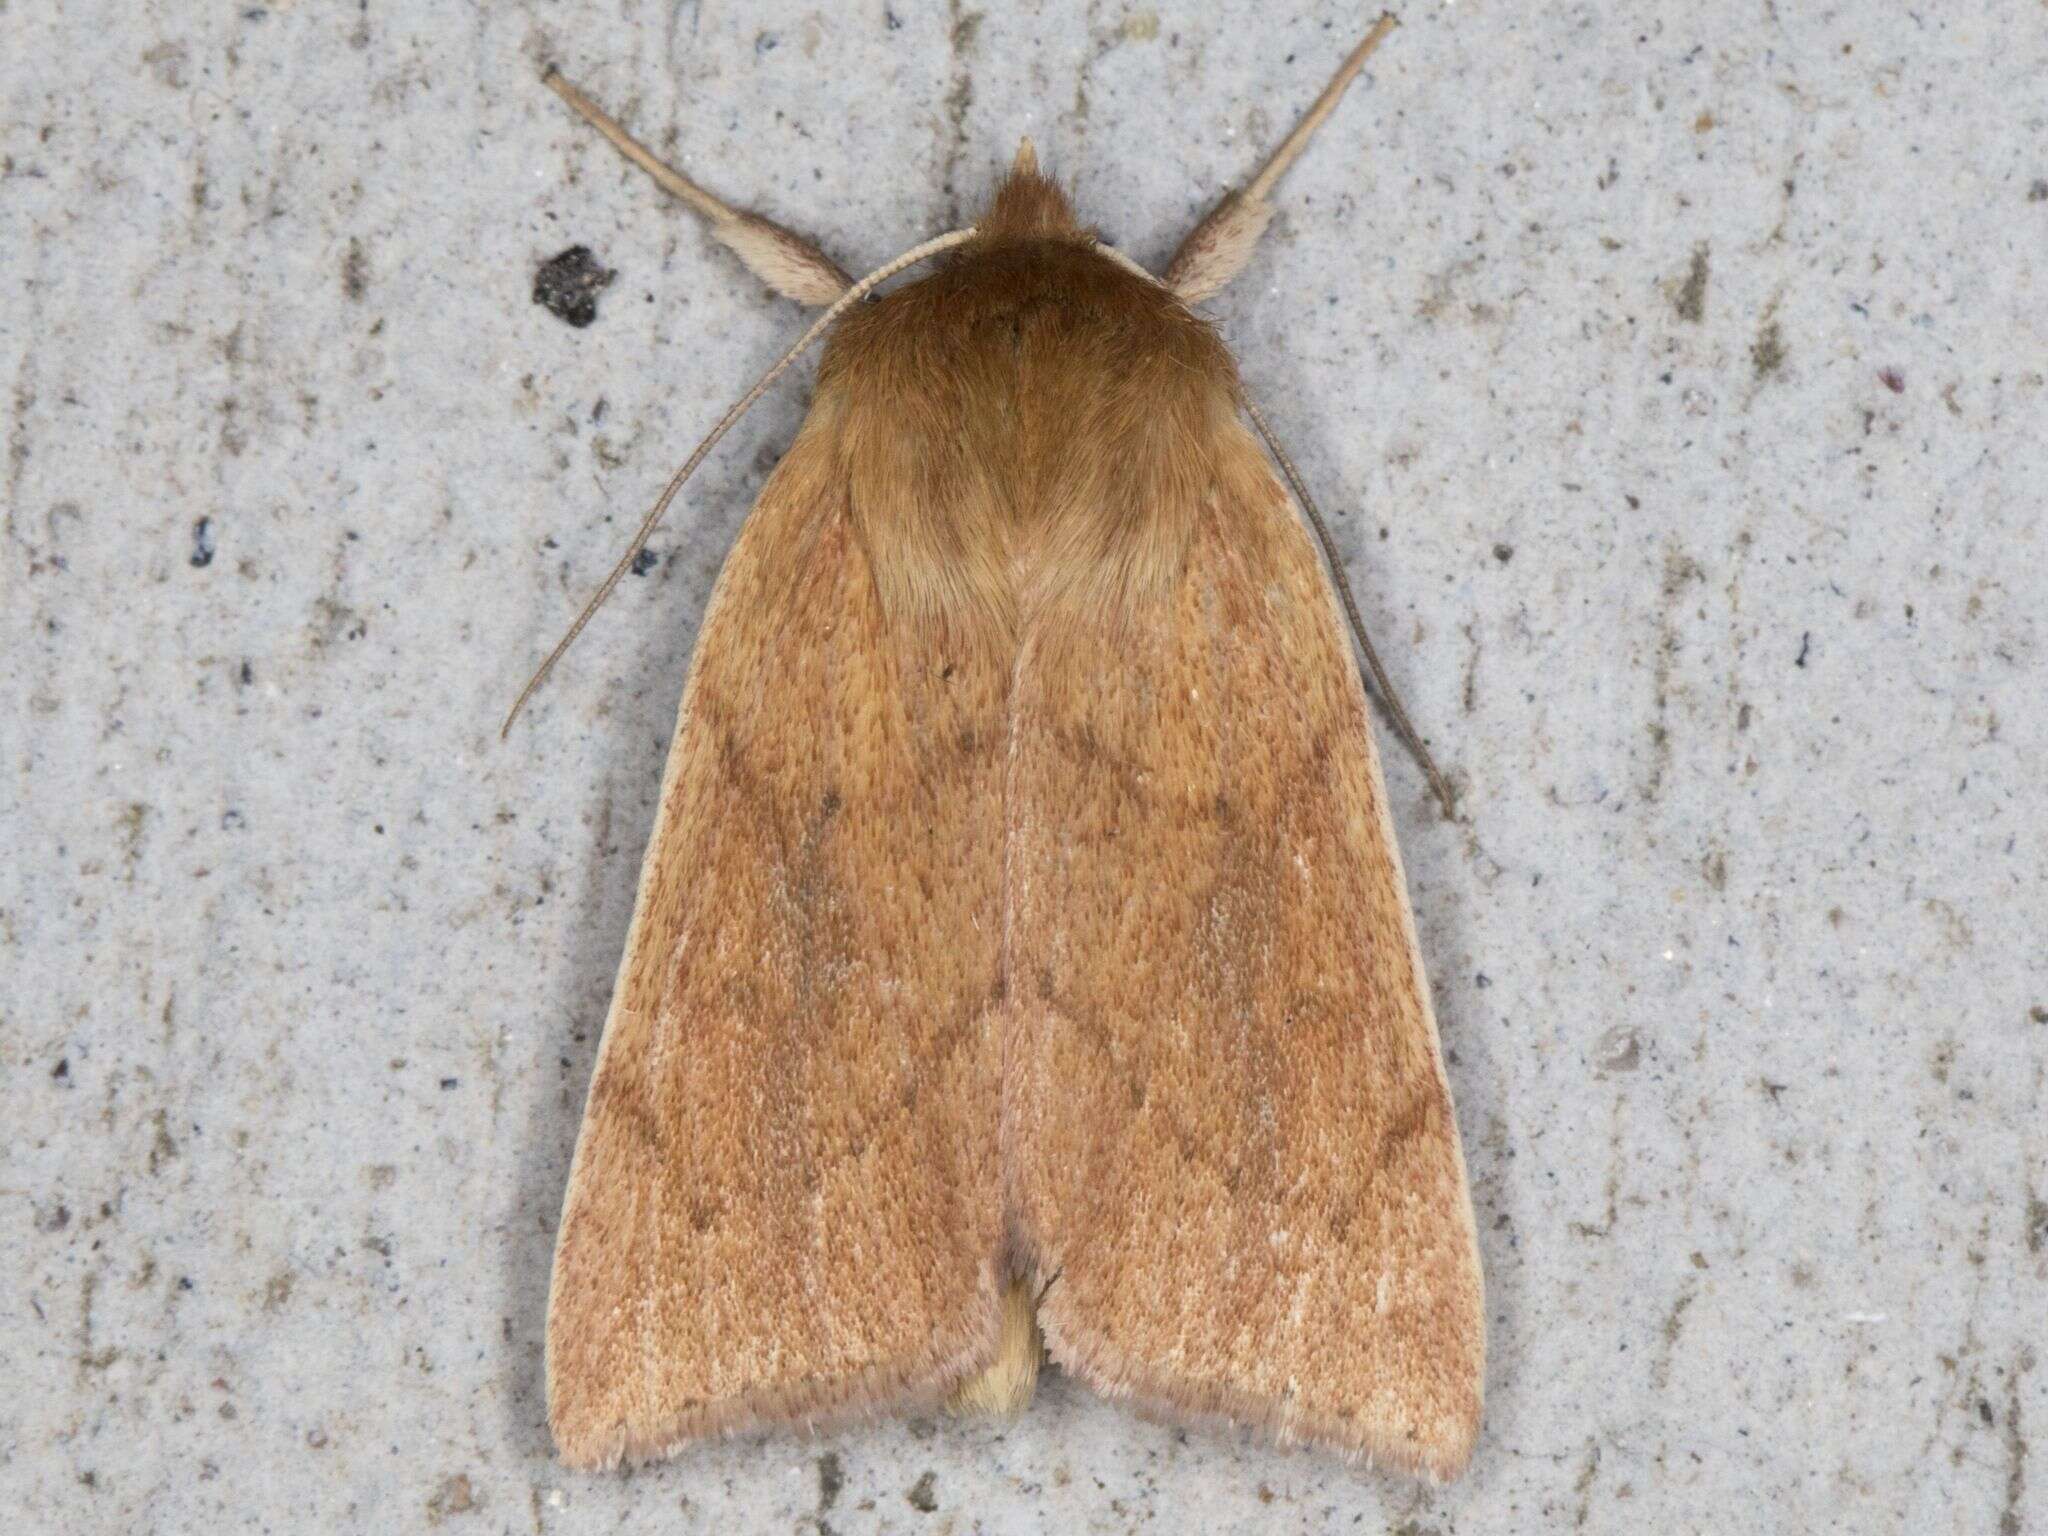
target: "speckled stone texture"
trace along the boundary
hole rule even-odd
[[[10,1531],[1194,1531],[2048,1531],[2048,960],[2044,960],[2048,410],[2048,15],[2036,0],[1932,6],[1418,4],[1281,192],[1276,230],[1213,315],[1316,489],[1411,708],[1465,788],[1468,824],[1442,825],[1399,748],[1385,751],[1479,1211],[1492,1343],[1486,1429],[1467,1480],[1435,1491],[1314,1456],[1144,1423],[1055,1374],[1016,1426],[921,1421],[715,1444],[635,1475],[568,1475],[549,1457],[539,1363],[552,1230],[687,658],[721,554],[803,411],[803,369],[735,430],[507,746],[497,722],[678,460],[804,324],[539,85],[551,59],[707,184],[810,233],[855,272],[963,219],[1027,131],[1107,235],[1156,266],[1224,185],[1245,177],[1370,19],[1353,6],[1026,4],[64,5],[0,6],[0,363],[7,420],[0,572],[0,1510]],[[540,266],[576,244],[612,273],[582,329],[532,301]]]

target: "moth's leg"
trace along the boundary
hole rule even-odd
[[[733,208],[659,160],[551,65],[543,81],[618,148],[625,156],[650,174],[662,187],[706,217],[714,237],[731,249],[756,276],[778,293],[810,306],[830,306],[852,285],[849,276],[811,241],[753,212]]]
[[[1034,1392],[1043,1346],[1036,1320],[1036,1297],[1028,1279],[1013,1278],[1004,1298],[998,1354],[992,1363],[978,1374],[963,1381],[947,1401],[947,1408],[958,1415],[978,1417],[1013,1417],[1028,1407]]]
[[[1396,24],[1392,14],[1383,14],[1284,142],[1247,187],[1229,192],[1183,241],[1170,262],[1164,281],[1184,302],[1195,303],[1220,291],[1246,264],[1275,211],[1266,196],[1332,110],[1373,51]]]

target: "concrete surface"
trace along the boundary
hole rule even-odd
[[[1402,28],[1290,181],[1267,248],[1213,313],[1335,523],[1412,709],[1466,786],[1469,826],[1434,821],[1412,763],[1386,752],[1482,1225],[1492,1336],[1487,1429],[1467,1480],[1433,1491],[1317,1457],[1144,1424],[1057,1376],[1014,1428],[918,1422],[716,1445],[631,1476],[568,1475],[549,1459],[538,1366],[551,1232],[685,664],[721,553],[804,407],[801,370],[733,434],[507,746],[497,721],[675,463],[803,324],[538,85],[552,59],[716,188],[811,232],[856,272],[967,216],[1025,131],[1111,238],[1156,264],[1223,185],[1246,175],[1369,19],[1355,6],[1025,4],[65,5],[0,6],[0,361],[8,420],[0,594],[0,1506],[9,1529],[43,1532],[1120,1531],[2048,1531],[2048,1157],[2043,505],[2048,489],[2048,13],[2034,0],[1928,7],[1410,5]],[[580,330],[530,301],[539,264],[579,242],[617,276]]]

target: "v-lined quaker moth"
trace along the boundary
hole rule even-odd
[[[739,534],[703,620],[569,1184],[553,1273],[546,1353],[550,1417],[563,1458],[587,1466],[662,1455],[703,1434],[938,1402],[1002,1412],[1028,1401],[1042,1352],[1098,1389],[1179,1417],[1219,1417],[1440,1478],[1465,1466],[1480,1422],[1485,1327],[1472,1214],[1435,1026],[1345,613],[1311,536],[1312,504],[1246,398],[1225,345],[1192,308],[1246,265],[1273,211],[1267,194],[1393,23],[1383,17],[1262,173],[1216,206],[1157,279],[1092,237],[1026,144],[974,226],[926,243],[855,284],[811,242],[721,202],[656,161],[558,75],[553,87],[676,194],[772,289],[828,311],[804,340],[830,332],[807,419]],[[629,558],[730,415],[663,494]],[[874,298],[880,282],[933,257],[937,269]]]

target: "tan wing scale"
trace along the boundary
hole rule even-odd
[[[1216,484],[1192,532],[1178,589],[1139,613],[1115,648],[1090,644],[1084,626],[1044,625],[1017,669],[1011,793],[1012,973],[1029,989],[1010,1052],[1008,1153],[1020,1224],[1050,1285],[1039,1312],[1052,1358],[1100,1388],[1182,1415],[1219,1416],[1437,1476],[1455,1475],[1470,1453],[1480,1414],[1484,1329],[1479,1268],[1459,1143],[1362,692],[1329,586],[1297,515],[1247,434],[1231,419],[1217,425]]]
[[[722,574],[700,637],[568,1189],[553,1273],[547,1355],[551,1423],[564,1459],[582,1465],[658,1455],[701,1433],[938,1399],[995,1355],[1004,1280],[995,1112],[1001,1062],[987,1008],[999,967],[1001,666],[898,645],[883,622],[867,557],[855,535],[828,402],[823,402],[763,493]]]

